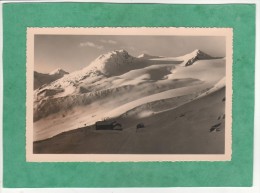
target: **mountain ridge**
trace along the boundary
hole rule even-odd
[[[67,74],[53,82],[43,85],[34,91],[34,121],[36,122],[54,114],[60,114],[64,111],[65,115],[75,108],[100,108],[100,111],[107,111],[106,108],[114,108],[118,105],[123,105],[124,102],[130,103],[133,100],[146,97],[157,93],[188,86],[201,85],[205,89],[204,87],[208,87],[204,78],[208,78],[205,74],[204,69],[216,66],[223,61],[210,61],[211,57],[200,50],[196,50],[183,56],[170,58],[164,57],[151,58],[149,59],[134,57],[124,50],[114,50],[114,51],[103,54],[98,57],[86,67],[80,70]],[[63,69],[57,69],[49,74],[63,74]],[[95,116],[95,118],[101,118],[90,113],[86,116]],[[199,60],[203,60],[207,62],[199,62],[194,65],[193,64]],[[94,120],[94,117],[86,117],[86,119]],[[196,73],[193,72],[195,68]]]
[[[64,70],[60,68],[57,69],[49,73],[42,73],[35,71],[34,72],[34,90],[35,90],[43,86],[51,83],[59,79],[68,74],[70,74]]]

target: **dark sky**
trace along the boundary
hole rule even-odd
[[[87,66],[92,61],[100,55],[118,49],[124,49],[134,56],[137,56],[143,53],[160,56],[167,56],[171,57],[184,55],[196,49],[199,49],[212,56],[220,57],[225,56],[225,37],[221,36],[216,37],[210,36],[128,36],[124,35],[120,36],[116,35],[105,36],[101,35],[46,35],[35,35],[35,71],[46,73],[48,73],[57,68],[61,68],[69,72],[79,70]]]

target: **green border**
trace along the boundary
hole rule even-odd
[[[4,43],[3,55],[4,89],[3,133],[4,141],[4,187],[16,188],[21,187],[174,187],[225,186],[252,186],[254,107],[254,68],[255,46],[255,4],[199,5],[177,5],[155,4],[115,4],[93,3],[12,3],[3,5]],[[233,140],[233,147],[232,162],[188,162],[116,163],[26,163],[25,158],[25,125],[26,49],[26,27],[93,27],[98,26],[127,26],[132,27],[145,26],[156,27],[160,26],[187,27],[230,27],[234,29],[233,45],[234,49],[233,62],[233,130],[232,136]]]

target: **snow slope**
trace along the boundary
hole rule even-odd
[[[66,75],[69,74],[68,72],[64,71],[65,70],[58,68],[60,69],[57,69],[47,74],[41,73],[34,71],[34,90],[37,89],[42,86],[50,83],[56,80],[61,78]]]
[[[178,58],[178,59],[183,61],[183,66],[189,66],[191,65],[198,60],[206,60],[213,59],[213,57],[205,53],[200,50],[197,49],[192,52],[183,56],[179,57]]]
[[[225,59],[214,59],[202,52],[198,50],[184,56],[178,57],[149,57],[144,55],[137,58],[130,55],[124,50],[116,50],[100,56],[89,65],[81,70],[69,74],[60,79],[38,89],[34,93],[34,140],[36,141],[52,137],[63,132],[94,124],[95,122],[106,118],[115,119],[118,117],[129,115],[136,118],[148,117],[160,112],[162,112],[190,102],[195,99],[204,92],[204,94],[215,86],[225,75]],[[225,85],[225,79],[221,82]]]
[[[97,131],[92,127],[86,127],[75,130],[62,133],[52,138],[41,141],[34,142],[34,153],[60,153],[83,154],[85,153],[104,154],[223,154],[225,150],[225,119],[222,115],[224,114],[225,104],[222,99],[225,95],[225,89],[223,88],[200,98],[165,112],[155,114],[151,116],[138,117],[138,120],[135,117],[121,118],[117,120],[123,124],[125,129],[122,131]],[[136,124],[141,122],[145,124],[145,128],[136,131]],[[210,128],[216,124],[220,125],[217,132],[210,132]]]
[[[136,58],[149,59],[158,58],[162,58],[162,56],[154,56],[147,54],[144,53],[140,55]]]

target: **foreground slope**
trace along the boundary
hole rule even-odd
[[[225,87],[222,87],[208,94],[191,101],[178,107],[157,113],[147,117],[136,117],[135,114],[117,119],[126,129],[122,131],[97,131],[93,126],[86,127],[60,134],[52,138],[40,141],[34,143],[34,153],[96,153],[145,154],[220,154],[224,153],[225,113],[224,115],[225,104],[224,100],[225,94]],[[145,124],[145,128],[136,130],[136,123],[141,122]],[[217,124],[217,130],[211,131],[211,128]]]

